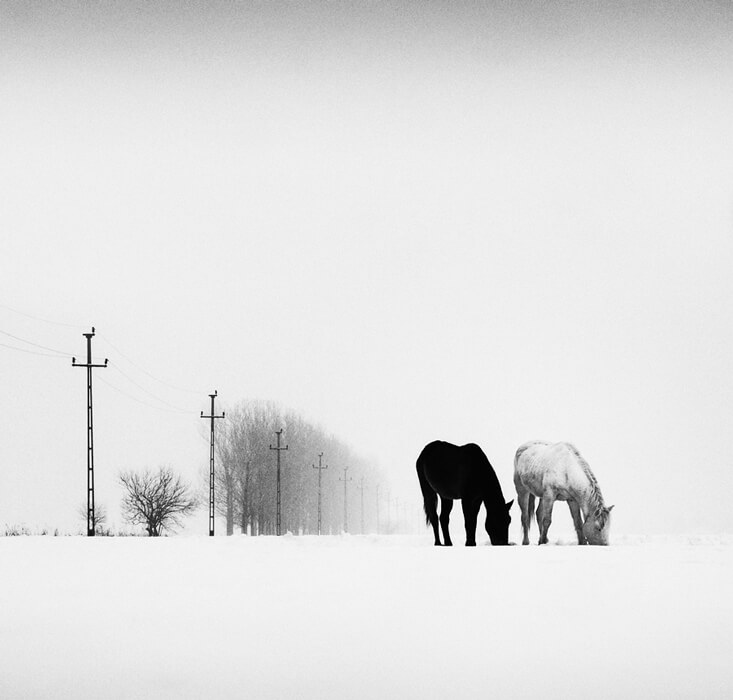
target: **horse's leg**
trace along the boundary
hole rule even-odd
[[[553,494],[545,494],[540,498],[540,502],[537,511],[537,517],[540,534],[539,545],[545,544],[548,542],[547,533],[551,523],[552,515],[552,511],[555,499]]]
[[[521,522],[523,534],[522,545],[529,545],[529,532],[531,521],[532,511],[529,502],[530,492],[523,487],[516,479],[515,482],[517,493],[517,498],[521,513]]]
[[[452,546],[452,543],[449,532],[449,521],[450,515],[453,505],[453,500],[451,499],[441,497],[441,502],[440,523],[443,535],[444,545],[447,546]]]
[[[464,498],[462,501],[462,507],[464,516],[466,535],[466,546],[476,546],[476,536],[477,518],[481,503],[480,499],[473,501],[468,498]]]
[[[535,505],[536,499],[534,495],[530,491],[528,501],[527,516],[528,520],[527,529],[527,544],[529,544],[529,531],[531,527],[532,518],[534,517],[535,513]]]
[[[583,523],[579,506],[577,502],[573,500],[568,500],[568,504],[572,517],[578,540],[578,544],[583,545],[587,543],[583,532]]]

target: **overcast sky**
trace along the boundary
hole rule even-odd
[[[75,529],[85,495],[85,373],[66,358],[23,353],[3,345],[43,352],[6,334],[84,357],[84,332],[96,325],[95,354],[113,365],[95,374],[96,498],[116,514],[118,470],[171,464],[193,479],[209,458],[199,413],[216,387],[223,409],[247,398],[271,398],[301,411],[376,460],[390,477],[393,493],[418,500],[415,457],[430,439],[480,443],[495,466],[509,501],[514,449],[527,439],[572,440],[588,460],[613,511],[618,532],[730,531],[725,500],[733,488],[733,457],[724,449],[733,428],[733,131],[733,9],[725,2],[602,3],[55,3],[10,1],[0,4],[0,414],[0,523]],[[315,455],[287,456],[311,464]]]

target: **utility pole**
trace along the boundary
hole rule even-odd
[[[214,536],[215,522],[215,440],[215,419],[222,419],[226,416],[224,412],[219,416],[215,414],[215,409],[214,404],[218,393],[215,389],[214,393],[209,395],[211,402],[211,412],[208,416],[201,412],[201,418],[206,418],[210,419],[210,464],[209,497],[209,536]]]
[[[358,487],[361,493],[361,534],[365,534],[364,508],[364,492],[365,488],[364,483],[364,477],[362,476]]]
[[[348,532],[348,507],[347,490],[347,486],[348,482],[354,480],[350,477],[347,478],[347,471],[349,468],[347,465],[344,469],[344,478],[339,478],[339,480],[344,482],[344,532]]]
[[[76,358],[72,356],[72,367],[87,367],[87,536],[95,536],[95,510],[94,477],[93,429],[92,377],[92,369],[107,367],[108,361],[105,357],[104,364],[92,364],[92,358],[91,341],[95,334],[95,330],[93,326],[90,333],[83,334],[87,341],[87,363],[77,363]]]
[[[379,498],[379,493],[380,487],[378,483],[376,486],[376,531],[378,535],[380,532],[380,519]]]
[[[318,454],[319,462],[318,467],[312,465],[314,469],[318,469],[318,507],[317,534],[321,536],[322,512],[322,491],[321,487],[322,481],[322,470],[327,469],[329,465],[322,466],[322,461],[323,453]]]
[[[271,444],[268,449],[277,451],[277,498],[276,521],[276,533],[279,537],[281,534],[281,463],[280,452],[284,450],[288,450],[288,446],[282,447],[280,445],[281,436],[283,432],[283,428],[278,431],[275,431],[277,438],[277,446],[273,447]]]

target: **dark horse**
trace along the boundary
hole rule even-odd
[[[493,468],[481,448],[474,443],[458,446],[442,441],[435,441],[428,444],[418,457],[416,466],[424,501],[426,520],[433,528],[436,547],[441,545],[438,527],[437,500],[439,495],[441,500],[440,522],[446,547],[452,545],[449,533],[449,519],[454,499],[461,499],[465,523],[467,546],[476,546],[475,537],[478,513],[483,501],[486,511],[486,530],[493,545],[508,545],[508,530],[511,519],[509,512],[513,502],[505,503],[501,487]]]

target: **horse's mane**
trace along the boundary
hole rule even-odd
[[[602,528],[606,523],[607,513],[601,491],[595,476],[586,461],[575,446],[569,443],[565,443],[569,449],[577,459],[588,480],[590,489],[590,500],[594,510],[594,515],[600,522]]]

